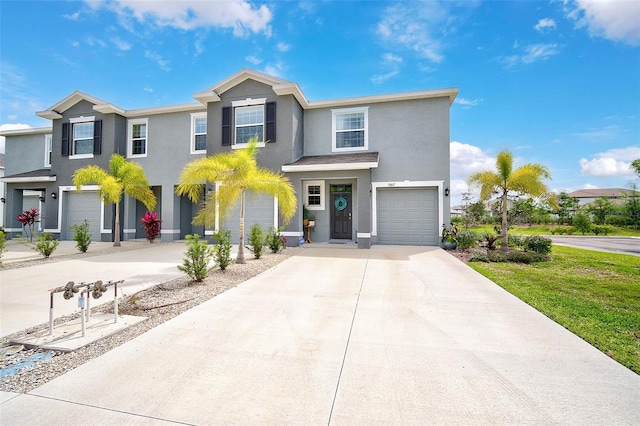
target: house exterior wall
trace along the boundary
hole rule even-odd
[[[7,137],[5,143],[5,174],[7,176],[44,168],[45,134],[51,134],[51,129],[33,134],[25,134]],[[14,159],[20,159],[18,162]]]

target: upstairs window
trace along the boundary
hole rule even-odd
[[[337,110],[332,110],[332,152],[341,151],[368,150],[368,107],[362,108],[353,108]]]
[[[148,119],[137,119],[128,121],[129,126],[128,139],[128,157],[147,157],[147,146],[148,124]]]
[[[207,120],[206,113],[191,113],[192,121],[191,144],[191,154],[202,153],[206,153],[207,145],[206,141],[207,137]]]
[[[45,149],[44,166],[47,167],[51,167],[52,147],[52,136],[52,134],[45,135]]]
[[[257,137],[259,143],[264,142],[264,105],[256,105],[258,106],[236,107],[235,110],[235,144],[246,144],[252,137]]]
[[[241,101],[233,101],[231,107],[222,107],[222,145],[227,146],[231,145],[234,148],[244,148],[249,140],[256,137],[258,141],[258,146],[263,147],[267,141],[271,143],[276,142],[276,102],[266,102],[266,98],[256,99],[249,98]]]
[[[94,154],[101,154],[101,138],[102,120],[95,120],[95,117],[83,117],[70,118],[69,123],[62,123],[62,156],[68,156],[72,159],[88,158],[92,158]]]

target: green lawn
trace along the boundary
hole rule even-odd
[[[526,225],[520,225],[516,226],[512,226],[509,230],[509,233],[513,233],[515,235],[551,235],[550,229],[559,226],[555,225],[534,225],[530,227]],[[640,230],[636,230],[628,228],[613,227],[613,231],[607,236],[640,236]],[[470,227],[469,229],[479,233],[486,232],[494,233],[494,225],[480,225],[478,226]],[[459,225],[458,228],[460,230],[464,229],[464,225]],[[578,232],[573,235],[579,236],[583,235]],[[588,233],[587,236],[594,236],[594,233]]]
[[[552,261],[529,265],[506,263],[493,263],[469,262],[471,267],[574,333],[640,375],[640,257],[635,256],[600,252],[553,245]]]

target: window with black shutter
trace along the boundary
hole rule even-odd
[[[222,107],[222,146],[231,146],[231,113],[232,107]]]
[[[265,106],[266,110],[266,114],[265,127],[266,125],[265,138],[266,142],[276,142],[276,102],[269,102]]]

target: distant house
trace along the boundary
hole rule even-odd
[[[580,206],[587,205],[599,198],[605,197],[615,204],[620,205],[624,204],[625,197],[632,194],[632,190],[617,188],[600,188],[598,189],[582,189],[574,191],[568,194],[571,197],[578,198]]]
[[[6,198],[5,192],[5,188],[6,184],[0,180],[0,227],[4,227],[4,215]],[[4,173],[5,167],[4,163],[5,161],[5,155],[0,152],[0,178],[4,177]]]
[[[72,175],[79,168],[94,164],[106,169],[112,154],[119,153],[142,166],[158,201],[156,208],[162,220],[161,241],[181,240],[188,234],[210,235],[220,228],[232,230],[232,239],[238,241],[239,215],[232,212],[225,223],[217,223],[213,230],[193,225],[192,220],[200,207],[174,192],[181,170],[192,160],[245,147],[250,136],[258,136],[260,143],[259,165],[287,176],[296,190],[299,202],[298,214],[282,229],[290,244],[297,245],[304,232],[302,215],[303,205],[316,216],[313,242],[352,242],[364,249],[376,244],[438,245],[441,225],[450,221],[449,110],[459,90],[454,88],[314,101],[307,100],[297,83],[245,69],[195,95],[195,103],[127,110],[77,90],[37,115],[51,121],[50,127],[0,132],[6,139],[7,170],[2,180],[7,184],[5,226],[11,234],[20,234],[21,228],[15,217],[26,208],[37,207],[41,213],[43,230],[64,241],[72,238],[71,226],[87,219],[95,241],[113,241],[114,206],[104,204],[97,194],[98,186],[88,186],[78,193],[72,183]],[[275,199],[257,195],[248,197],[245,215],[248,230],[253,223],[279,228],[282,224]],[[145,211],[144,205],[126,196],[121,204],[122,240],[145,238],[139,220]]]

